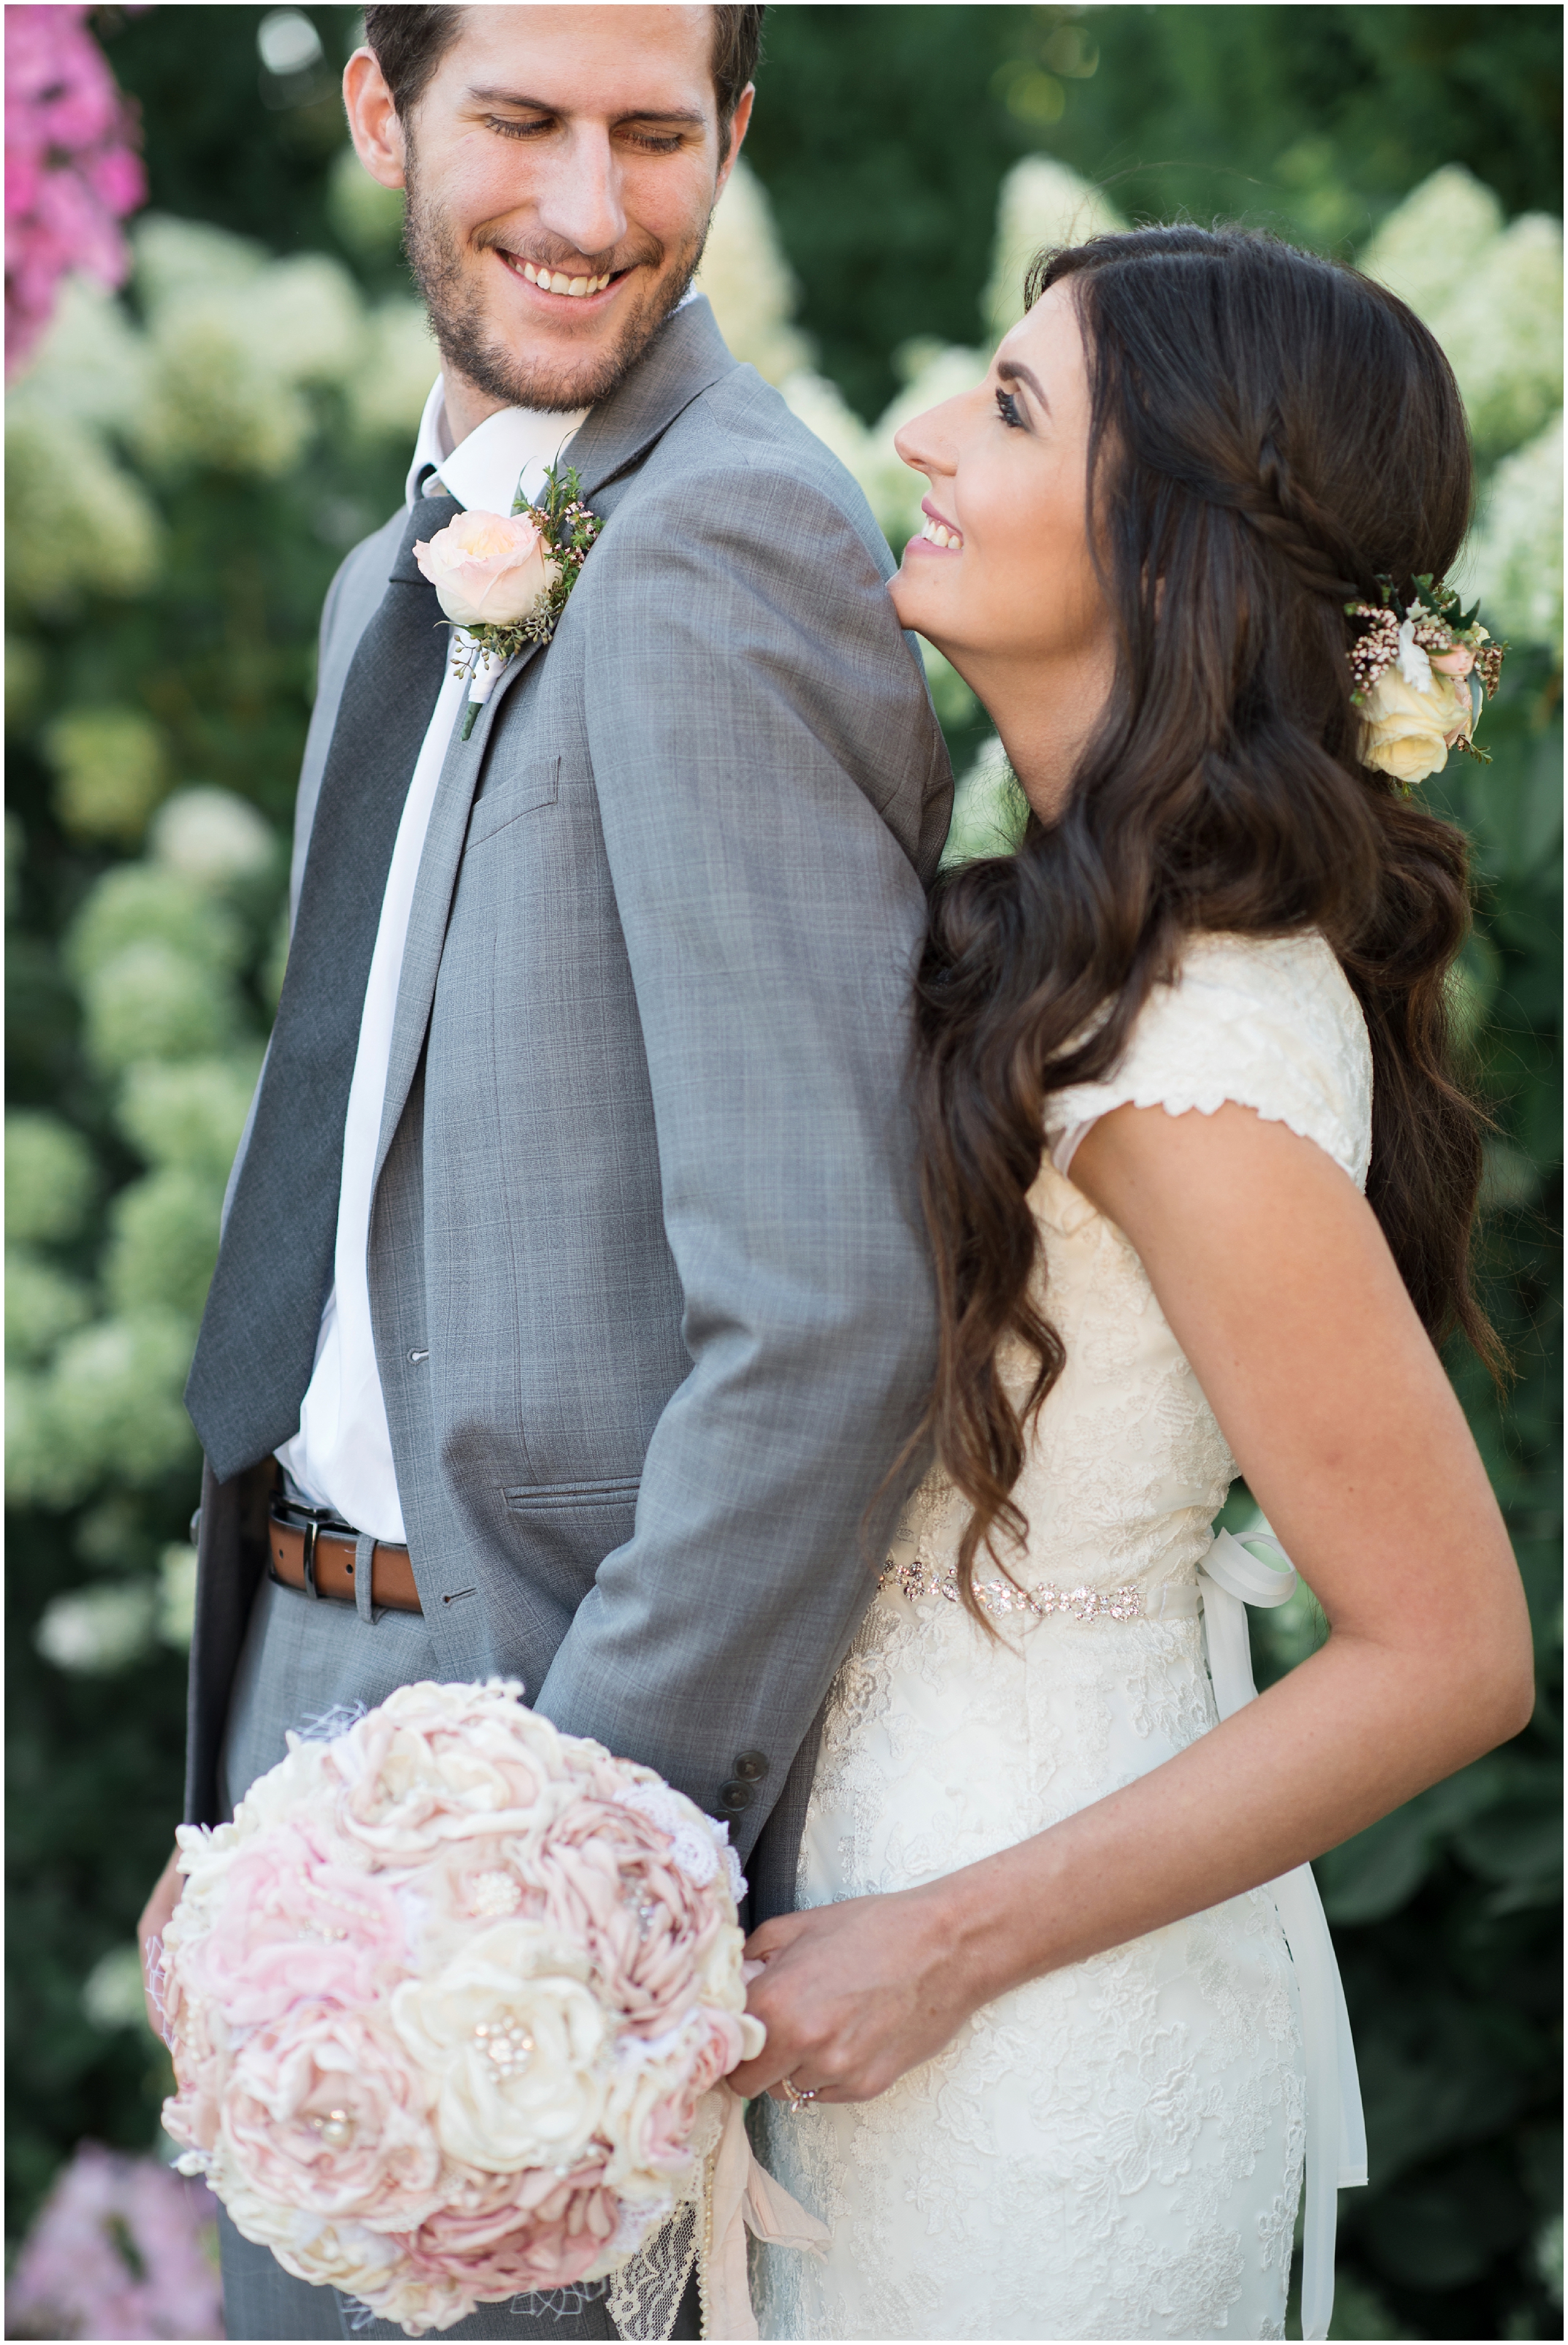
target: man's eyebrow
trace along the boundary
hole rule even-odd
[[[1050,403],[1038,379],[1030,368],[1013,360],[998,360],[996,369],[997,378],[1004,382],[1022,382],[1030,390],[1040,405],[1047,412],[1050,413]]]
[[[523,93],[497,87],[471,86],[467,94],[470,102],[481,105],[501,106],[548,115],[556,115],[561,110],[551,101],[538,99]],[[706,128],[706,118],[702,113],[678,108],[649,108],[632,110],[614,117],[618,123],[646,122]]]

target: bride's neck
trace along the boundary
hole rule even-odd
[[[1115,657],[1108,646],[1106,652],[1059,665],[1036,664],[986,673],[984,662],[965,675],[990,715],[1011,766],[1033,810],[1045,822],[1059,814],[1081,752],[1100,719],[1111,687]]]

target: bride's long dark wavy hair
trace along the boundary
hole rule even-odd
[[[1472,506],[1472,462],[1460,395],[1440,347],[1406,306],[1360,274],[1251,232],[1176,227],[1101,237],[1036,262],[1028,299],[1068,280],[1083,327],[1092,399],[1088,523],[1117,636],[1117,672],[1104,718],[1079,758],[1060,815],[1031,823],[1016,856],[973,864],[938,881],[917,988],[916,1081],[924,1204],[936,1258],[940,1307],[939,1364],[924,1431],[973,1511],[959,1558],[969,1609],[976,1554],[1027,1528],[1010,1494],[1023,1461],[1025,1427],[1063,1368],[1027,1194],[1039,1172],[1047,1093],[1112,1071],[1151,986],[1174,973],[1185,936],[1201,930],[1273,936],[1320,929],[1338,956],[1368,1020],[1374,1073],[1371,1201],[1422,1323],[1436,1342],[1458,1325],[1490,1362],[1498,1346],[1470,1287],[1470,1239],[1481,1175],[1481,1116],[1454,1075],[1446,978],[1468,929],[1467,852],[1462,836],[1358,760],[1345,603],[1378,597],[1377,579],[1445,574],[1458,552]],[[998,1376],[998,1345],[1020,1336],[1039,1365],[1021,1408]]]

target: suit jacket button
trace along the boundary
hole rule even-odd
[[[733,1762],[733,1774],[744,1782],[756,1782],[763,1779],[769,1771],[769,1760],[764,1752],[756,1750],[747,1750],[739,1754]]]
[[[720,1792],[720,1805],[726,1812],[738,1813],[749,1806],[754,1799],[753,1787],[746,1782],[732,1778],[722,1785]]]

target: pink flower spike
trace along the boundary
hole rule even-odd
[[[130,256],[117,222],[146,200],[146,177],[135,147],[135,117],[86,26],[86,8],[75,5],[18,5],[5,10],[6,279],[6,371],[14,372],[49,323],[60,278],[76,269],[112,287],[125,281]]]

